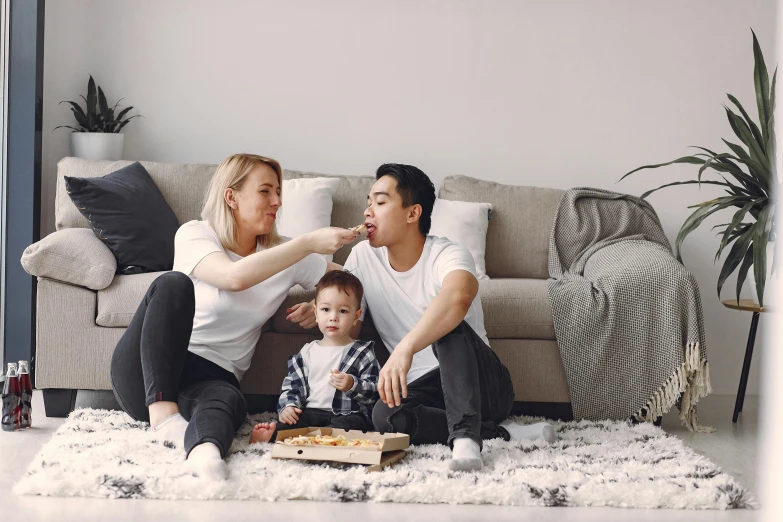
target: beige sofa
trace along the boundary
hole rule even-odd
[[[28,257],[34,257],[41,245],[60,256],[60,263],[47,256],[49,267],[27,261],[26,269],[38,277],[35,370],[35,387],[43,390],[48,416],[63,416],[73,408],[76,390],[110,390],[109,369],[112,352],[152,280],[162,273],[115,276],[111,270],[86,264],[66,271],[62,269],[78,256],[113,260],[108,248],[87,230],[90,226],[65,193],[64,176],[87,177],[102,176],[132,163],[127,161],[96,161],[65,157],[58,165],[55,214],[57,231],[29,248]],[[516,395],[515,412],[570,418],[569,392],[556,340],[546,286],[548,238],[554,213],[562,191],[544,188],[510,186],[459,176],[445,178],[438,196],[443,199],[492,203],[493,209],[486,244],[486,267],[490,280],[481,282],[480,293],[490,345],[511,371]],[[305,331],[285,320],[285,307],[314,297],[297,286],[278,311],[265,325],[251,365],[241,384],[252,411],[272,409],[286,370],[286,359],[318,334],[317,329]],[[181,223],[199,218],[203,195],[216,165],[183,165],[143,162]],[[341,185],[333,200],[332,225],[346,227],[360,223],[373,177],[332,176],[286,170],[285,178],[318,177],[340,177]],[[374,330],[371,315],[364,321],[361,339],[376,339],[378,347],[384,347]],[[344,263],[350,249],[346,246],[335,254],[335,262]],[[375,349],[382,363],[388,355],[384,349]]]

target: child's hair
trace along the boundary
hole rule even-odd
[[[340,270],[327,271],[325,275],[320,279],[316,286],[316,302],[320,293],[326,288],[337,287],[338,289],[355,298],[357,308],[360,307],[363,295],[363,287],[361,281],[355,276],[349,272]]]

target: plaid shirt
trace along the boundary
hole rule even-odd
[[[345,393],[336,389],[332,403],[332,413],[343,415],[353,413],[360,413],[365,415],[368,419],[372,419],[372,409],[378,398],[377,386],[379,375],[379,365],[373,351],[373,341],[355,341],[341,361],[338,371],[352,375],[354,382],[353,387]],[[308,379],[309,370],[305,363],[301,351],[288,359],[288,374],[284,379],[278,404],[278,414],[287,406],[293,406],[303,409],[306,405],[310,390]]]

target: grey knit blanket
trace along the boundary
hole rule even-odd
[[[549,270],[548,291],[553,313],[555,331],[571,395],[574,418],[594,420],[635,418],[651,422],[677,405],[683,422],[691,431],[712,431],[698,422],[694,403],[711,392],[704,334],[703,315],[699,290],[695,278],[674,256],[656,213],[650,204],[638,197],[592,188],[573,188],[561,198],[550,236],[548,266]]]

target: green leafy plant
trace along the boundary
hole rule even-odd
[[[778,188],[778,175],[776,169],[776,142],[774,124],[776,69],[770,86],[767,68],[756,36],[753,30],[754,81],[759,120],[758,126],[734,96],[727,94],[728,99],[739,110],[740,116],[724,104],[730,126],[742,145],[722,139],[733,153],[717,153],[703,147],[693,147],[704,152],[665,163],[640,167],[624,175],[620,180],[642,169],[652,169],[673,164],[689,164],[700,165],[696,179],[666,184],[644,193],[641,197],[645,198],[657,190],[670,186],[692,184],[708,184],[722,186],[728,195],[687,207],[696,209],[682,224],[675,242],[675,256],[682,263],[680,248],[685,238],[712,214],[723,209],[733,207],[737,209],[730,222],[717,225],[712,229],[724,227],[717,233],[721,238],[715,261],[719,259],[725,248],[731,247],[722,267],[717,285],[719,299],[725,281],[739,267],[736,290],[738,302],[741,288],[751,267],[760,304],[763,305],[763,299],[767,268],[766,250],[768,242],[775,240],[776,222],[773,194]],[[702,180],[704,173],[713,174],[718,179]],[[772,274],[776,270],[777,260],[773,258]]]
[[[113,106],[109,107],[105,96],[101,87],[97,85],[90,74],[87,91],[87,97],[80,95],[87,107],[83,109],[78,103],[71,101],[61,101],[60,104],[67,103],[71,105],[71,110],[80,128],[64,125],[56,127],[54,131],[60,128],[67,128],[77,132],[108,133],[119,133],[128,122],[139,115],[126,117],[132,106],[127,107],[115,114],[121,99]]]

